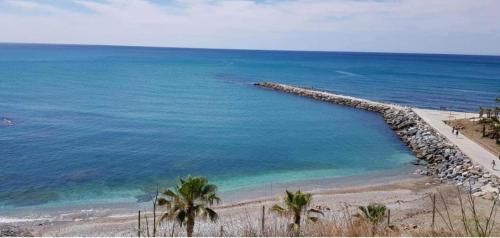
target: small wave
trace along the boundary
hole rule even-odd
[[[135,216],[135,214],[116,214],[118,215],[113,215],[107,216],[110,218],[128,218],[132,216]]]
[[[448,90],[458,92],[465,93],[469,93],[484,94],[488,94],[495,95],[495,93],[493,92],[489,93],[491,92],[487,92],[476,90],[462,89],[456,88],[452,88]]]
[[[338,71],[334,71],[337,73],[348,76],[359,77],[364,77],[361,75],[345,71],[341,71],[337,70]]]
[[[0,223],[14,223],[27,222],[38,221],[45,220],[47,219],[33,218],[24,218],[6,217],[0,217]]]

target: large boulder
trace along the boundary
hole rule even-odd
[[[499,190],[499,189],[492,186],[491,183],[489,183],[481,187],[481,191],[488,193],[494,193],[498,194]]]

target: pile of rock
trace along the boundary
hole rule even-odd
[[[30,231],[27,230],[13,225],[5,224],[0,224],[0,237],[31,237],[33,236]]]
[[[381,113],[388,109],[392,108],[392,105],[388,104],[373,102],[366,100],[350,97],[338,95],[326,92],[313,89],[309,89],[273,83],[265,82],[254,83],[256,86],[273,89],[275,90],[306,97],[312,98],[318,100],[325,101],[341,105],[344,105],[360,109],[377,112]]]
[[[394,107],[383,112],[382,114],[387,123],[395,130],[398,135],[414,153],[418,159],[425,161],[427,165],[427,169],[418,171],[421,175],[436,175],[442,182],[451,183],[461,186],[470,191],[476,196],[482,196],[489,199],[494,198],[499,192],[499,181],[497,177],[482,169],[482,167],[473,163],[469,158],[443,136],[437,132],[420,118],[415,112],[408,108],[400,109]]]
[[[472,191],[473,195],[488,198],[492,198],[499,193],[500,180],[496,176],[484,171],[480,166],[476,165],[463,153],[454,145],[436,131],[424,121],[410,108],[394,105],[381,103],[339,95],[321,91],[273,83],[263,82],[254,85],[297,95],[337,104],[380,113],[388,124],[415,154],[418,159],[425,161],[426,169],[419,169],[417,172],[422,175],[430,176],[435,175],[443,182],[456,184]]]

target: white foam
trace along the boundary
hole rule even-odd
[[[345,71],[341,71],[337,70],[338,71],[334,71],[340,74],[346,75],[349,76],[364,77],[361,75]]]
[[[27,222],[40,220],[44,220],[42,219],[25,218],[24,218],[4,217],[0,217],[0,223],[12,223]]]

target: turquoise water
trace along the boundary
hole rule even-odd
[[[179,176],[190,174],[206,176],[224,191],[263,186],[267,184],[377,173],[406,167],[413,156],[377,114],[311,100],[253,87],[252,82],[269,81],[322,88],[340,93],[377,100],[430,108],[448,107],[458,110],[473,110],[480,105],[494,105],[493,99],[500,88],[500,57],[340,53],[210,50],[159,48],[0,44],[0,117],[14,121],[14,126],[0,126],[0,207],[6,208],[141,200],[142,195],[156,185],[169,186]]]

